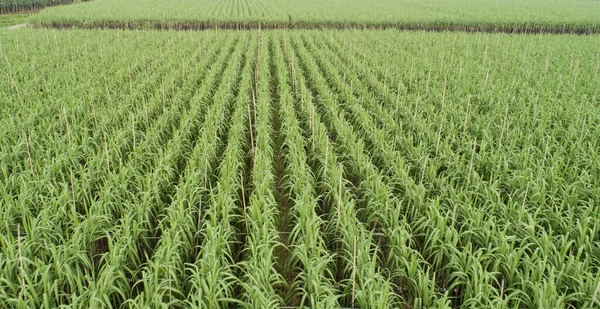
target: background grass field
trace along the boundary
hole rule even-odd
[[[113,27],[117,25],[141,28],[198,26],[210,28],[214,26],[225,27],[254,26],[260,24],[264,27],[335,27],[386,27],[432,29],[474,28],[479,29],[502,29],[506,31],[518,29],[533,31],[598,31],[600,27],[600,2],[587,0],[526,0],[496,0],[492,1],[480,0],[432,0],[428,1],[406,0],[381,0],[377,1],[339,0],[320,1],[312,0],[293,1],[275,0],[258,0],[254,1],[238,0],[216,1],[134,0],[130,1],[110,0],[97,0],[91,2],[48,9],[35,18],[36,23],[43,25],[55,25],[89,27],[96,26]]]
[[[4,28],[10,26],[21,24],[28,22],[31,17],[31,14],[8,14],[6,15],[0,15],[0,28]]]

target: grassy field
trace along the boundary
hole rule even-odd
[[[32,15],[30,14],[10,14],[8,15],[0,15],[0,28],[3,28],[15,25],[26,23],[29,21]]]
[[[493,0],[432,0],[428,1],[412,0],[381,0],[377,1],[341,0],[318,1],[314,0],[255,0],[251,1],[243,0],[212,1],[206,0],[133,0],[129,1],[111,0],[97,0],[86,3],[47,9],[34,19],[37,24],[47,26],[90,27],[175,28],[181,27],[202,28],[220,27],[225,28],[251,27],[296,28],[386,27],[416,29],[454,29],[495,31],[600,32],[600,2],[587,0]]]
[[[600,36],[474,34],[383,31],[204,31],[38,30],[0,31],[0,91],[0,214],[0,308],[185,308],[278,308],[286,305],[319,308],[592,308],[598,305],[600,257],[600,75]]]

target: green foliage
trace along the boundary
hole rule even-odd
[[[436,0],[423,2],[419,0],[380,0],[376,1],[342,0],[273,0],[269,1],[257,0],[248,1],[238,0],[215,1],[205,0],[134,0],[130,1],[110,0],[98,0],[82,4],[47,9],[33,19],[38,24],[49,26],[100,27],[130,27],[152,29],[156,27],[169,28],[213,28],[218,27],[234,29],[248,27],[298,28],[345,27],[393,27],[413,29],[473,29],[493,31],[498,30],[509,31],[582,31],[599,32],[600,5],[597,1],[583,0],[507,0],[497,1],[475,0]]]
[[[320,31],[168,32],[25,30],[1,32],[0,53],[0,132],[0,308],[74,307],[173,308],[276,308],[281,306],[387,308],[585,308],[599,305],[600,233],[600,183],[599,38],[594,36],[532,36],[382,31]],[[285,218],[291,223],[287,232],[278,223]]]

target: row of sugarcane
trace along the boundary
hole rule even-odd
[[[598,304],[598,190],[594,178],[598,172],[596,94],[598,64],[589,58],[591,37],[574,41],[578,49],[566,54],[560,47],[539,51],[546,41],[494,36],[312,32],[204,33],[196,37],[186,33],[35,31],[23,36],[9,34],[2,42],[1,59],[8,76],[0,84],[8,95],[0,99],[0,107],[8,116],[2,120],[2,178],[0,264],[3,286],[0,301],[3,307],[218,307],[273,308],[289,305],[309,307],[414,308],[484,307],[489,308],[592,307]],[[288,210],[293,224],[289,238],[277,226]],[[289,194],[290,209],[279,206],[281,190]],[[277,156],[284,157],[284,178],[276,169]],[[405,49],[389,49],[396,41],[405,42]],[[512,68],[494,65],[495,60],[515,64]],[[289,282],[280,269],[296,274]],[[281,253],[284,245],[292,258],[284,259]],[[488,103],[499,95],[503,104]],[[518,89],[515,84],[532,85]]]
[[[329,146],[337,151],[346,164],[348,182],[355,183],[355,196],[363,196],[357,203],[370,215],[362,218],[364,222],[358,222],[372,229],[363,241],[363,250],[358,250],[358,268],[360,293],[357,295],[360,306],[369,308],[377,306],[381,308],[397,306],[401,303],[417,307],[447,307],[446,296],[438,293],[419,253],[406,246],[409,241],[409,232],[405,230],[400,213],[401,205],[386,182],[388,181],[379,174],[364,149],[364,142],[355,134],[338,109],[339,98],[335,97],[327,85],[326,75],[320,72],[315,60],[306,49],[304,45],[296,40],[292,43],[299,54],[299,59],[295,62],[303,65],[310,84],[319,100],[320,106],[310,105],[312,110],[320,111],[313,114],[322,114],[324,132],[335,132],[335,141]],[[378,263],[379,248],[371,252],[371,243],[375,241],[375,233],[386,236],[393,253],[403,252],[403,254],[389,254],[389,263],[394,263],[395,268],[388,268]],[[401,283],[392,284],[390,270],[393,269]],[[405,295],[397,295],[393,289],[409,291]],[[353,212],[354,221],[358,218]],[[372,287],[367,284],[377,284]],[[368,264],[372,268],[365,268]],[[364,283],[360,284],[362,278]],[[376,222],[382,225],[377,226]]]
[[[37,187],[39,194],[26,188],[16,198],[6,195],[8,204],[23,210],[32,209],[29,213],[14,212],[14,222],[7,221],[7,244],[18,243],[21,271],[18,275],[22,280],[9,280],[12,291],[3,301],[34,307],[52,307],[62,303],[83,304],[106,300],[107,295],[97,299],[96,294],[111,294],[100,289],[118,289],[110,282],[92,285],[85,291],[86,281],[95,280],[82,274],[87,273],[106,273],[106,280],[112,280],[109,272],[124,273],[125,259],[130,259],[129,264],[137,263],[147,247],[136,243],[152,232],[162,209],[153,209],[157,200],[163,199],[174,178],[181,160],[186,154],[190,139],[199,125],[193,116],[202,115],[201,109],[184,118],[192,90],[204,74],[199,73],[212,62],[209,56],[195,67],[194,62],[203,51],[190,44],[189,49],[180,49],[181,56],[197,53],[186,62],[166,63],[163,71],[152,69],[150,82],[142,81],[131,97],[110,94],[109,86],[103,85],[99,88],[108,92],[96,111],[92,103],[86,119],[69,118],[80,106],[58,109],[62,116],[58,121],[60,141],[70,146],[66,158],[72,155],[73,161],[86,160],[86,165],[75,169],[65,165],[72,162],[57,161],[54,165],[45,165],[44,149],[47,145],[37,145],[25,149],[30,152],[31,174],[28,168],[23,170],[29,181],[21,181],[22,185]],[[123,128],[107,133],[98,130],[110,130],[110,126],[101,127],[97,124],[111,119],[104,116],[118,117],[124,113]],[[86,142],[88,129],[99,135],[95,143]],[[183,42],[167,43],[173,38],[167,38],[167,42],[154,42],[166,46],[173,47]],[[25,97],[24,104],[36,108],[34,102]],[[48,190],[56,176],[57,190]],[[121,246],[131,251],[125,252],[110,250]],[[182,75],[188,76],[188,80],[174,83]],[[124,80],[122,89],[129,89],[130,81]],[[127,231],[136,231],[135,235],[119,236]],[[133,108],[128,102],[129,98],[138,105]],[[73,120],[87,120],[86,126]],[[82,280],[75,280],[74,274],[80,274]],[[215,44],[212,51],[213,55],[219,50]],[[81,147],[87,144],[93,145],[90,149]],[[161,185],[150,190],[148,185]],[[125,281],[124,275],[114,277]],[[193,71],[185,67],[192,63]],[[110,267],[105,265],[110,261],[115,263]],[[123,240],[135,245],[128,247]],[[103,255],[108,250],[113,256]],[[16,264],[4,265],[9,269]],[[76,145],[77,138],[84,139]],[[30,204],[32,197],[37,204]],[[175,121],[183,117],[185,122]],[[165,148],[165,143],[174,140]],[[132,44],[132,49],[140,47]],[[65,175],[59,179],[61,171]],[[147,128],[146,132],[137,130]]]
[[[185,0],[181,1],[167,0],[156,2],[147,0],[129,1],[108,0],[99,2],[91,1],[82,5],[57,7],[46,10],[31,19],[32,24],[45,27],[76,28],[163,29],[288,29],[333,29],[342,30],[365,29],[389,29],[417,31],[447,31],[531,34],[542,33],[565,34],[596,34],[600,29],[596,16],[598,11],[596,3],[583,0],[566,1],[558,0],[550,5],[539,3],[504,2],[491,4],[483,2],[471,3],[463,1],[438,1],[425,5],[408,0],[401,2],[388,0],[372,1],[335,1],[323,2],[307,0],[302,1],[262,0],[229,0],[216,2],[208,0]]]
[[[339,68],[338,81],[343,80],[342,74],[350,75],[350,87],[331,78],[332,89],[342,89],[343,101],[357,132],[366,132],[365,139],[370,139],[372,157],[391,178],[390,183],[397,184],[400,194],[418,192],[419,185],[428,186],[433,193],[435,187],[454,187],[454,190],[432,200],[432,206],[411,214],[413,230],[424,238],[419,250],[433,262],[433,269],[444,269],[437,272],[438,277],[445,278],[443,289],[453,289],[459,293],[457,302],[468,305],[489,306],[568,307],[574,304],[578,307],[593,305],[596,298],[598,256],[593,241],[597,225],[594,202],[598,195],[589,196],[589,201],[584,200],[577,209],[569,209],[567,220],[575,220],[582,225],[569,230],[569,221],[558,220],[557,214],[545,220],[550,213],[558,211],[553,207],[537,212],[528,218],[526,205],[536,198],[527,196],[531,186],[545,186],[542,176],[546,175],[544,164],[548,164],[548,141],[545,148],[537,175],[542,179],[532,179],[530,183],[525,185],[524,193],[511,211],[492,209],[495,216],[493,220],[485,219],[485,210],[473,206],[481,203],[485,205],[498,205],[498,200],[494,199],[488,184],[473,168],[476,145],[476,139],[472,151],[466,151],[464,157],[450,159],[466,180],[458,185],[453,184],[453,180],[426,173],[428,159],[422,160],[423,171],[411,177],[405,173],[404,164],[395,160],[400,152],[404,151],[401,143],[396,152],[387,141],[404,135],[392,134],[378,128],[383,127],[398,133],[403,127],[393,118],[398,111],[398,95],[386,95],[385,70],[380,70],[378,78],[370,77],[368,67],[383,68],[382,64],[361,66],[362,78],[354,78],[347,72],[354,72],[342,60],[330,66],[324,60],[321,64],[324,76],[335,76],[335,68]],[[440,141],[440,130],[430,130],[430,149],[423,149],[431,156],[429,165],[437,164],[435,158],[439,153],[447,158],[457,154]],[[327,45],[323,39],[311,52],[316,55]],[[540,234],[534,232],[551,219],[552,225]],[[481,191],[476,195],[464,190],[465,185],[469,190],[471,185]],[[577,242],[584,246],[584,250],[574,251]],[[420,203],[424,197],[418,197],[409,204]],[[388,107],[374,114],[382,103]],[[341,49],[333,49],[330,54],[340,54]],[[516,237],[505,236],[511,229]],[[535,261],[540,252],[544,252],[542,259]],[[362,104],[368,104],[371,110],[361,108]],[[502,254],[494,254],[498,248],[503,248]],[[542,275],[539,269],[546,269],[547,276]],[[572,74],[577,74],[576,67],[572,66]],[[444,98],[442,93],[442,112],[444,112]],[[588,93],[594,102],[596,95]],[[452,248],[464,250],[459,254]],[[571,277],[574,272],[581,275]],[[360,89],[365,80],[367,85]],[[579,134],[575,139],[585,137]]]

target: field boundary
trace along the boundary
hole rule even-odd
[[[502,33],[513,34],[556,34],[587,35],[600,34],[600,26],[558,25],[477,25],[451,24],[367,24],[357,25],[336,23],[326,24],[320,24],[298,23],[294,24],[276,23],[222,23],[204,22],[182,23],[154,22],[129,22],[125,23],[119,22],[88,23],[78,21],[68,22],[34,22],[31,26],[39,28],[66,29],[111,29],[134,30],[166,30],[189,31],[222,30],[309,30],[324,30],[328,29],[339,30],[393,30],[439,32]]]
[[[0,15],[28,14],[32,14],[37,13],[47,8],[69,5],[92,1],[90,0],[71,0],[71,2],[62,2],[58,1],[59,2],[42,4],[26,3],[16,3],[5,5],[4,6],[0,5]]]

